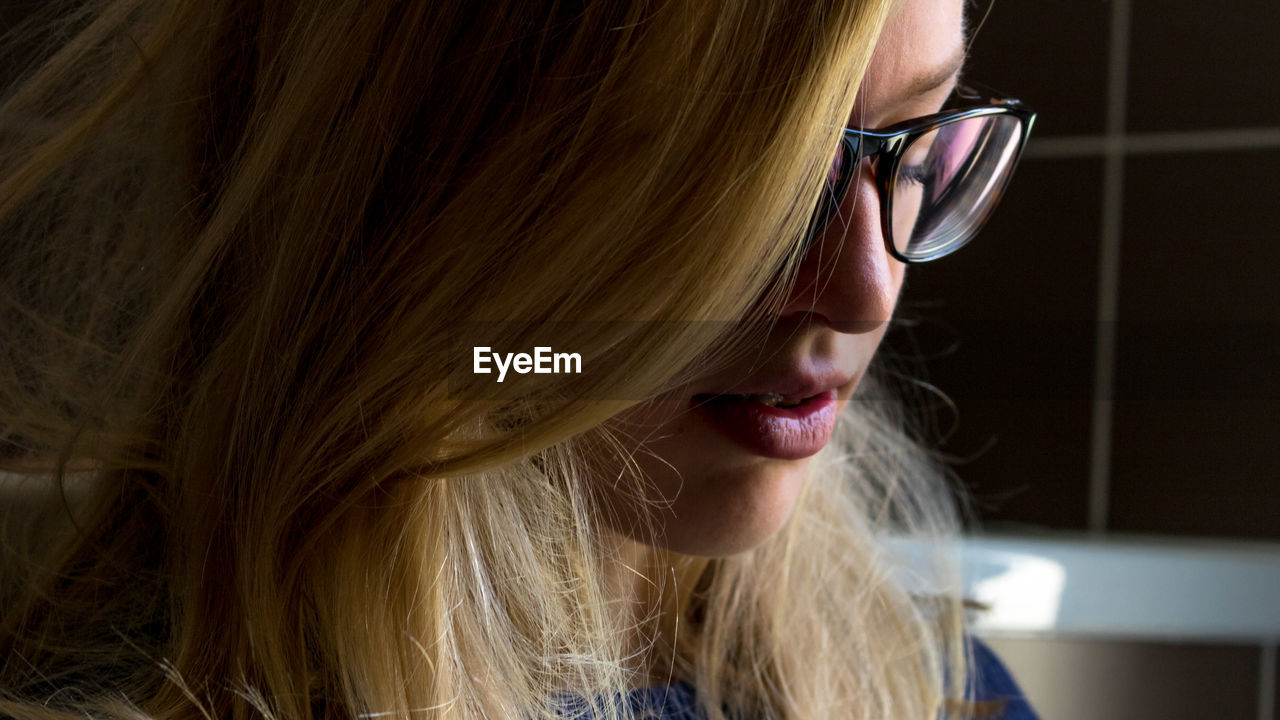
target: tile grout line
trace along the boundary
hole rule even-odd
[[[1130,29],[1130,0],[1113,0],[1111,17],[1107,98],[1106,140],[1100,239],[1093,407],[1091,426],[1088,526],[1090,533],[1104,534],[1108,524],[1114,374],[1124,174],[1124,157],[1121,144],[1125,128],[1129,39]]]
[[[1280,127],[1255,127],[1190,131],[1172,131],[1122,134],[1117,137],[1105,135],[1067,135],[1042,138],[1028,145],[1023,159],[1045,159],[1105,156],[1110,148],[1127,155],[1192,153],[1231,150],[1251,150],[1280,148]]]
[[[1258,709],[1258,720],[1275,720],[1276,713],[1277,645],[1280,641],[1275,638],[1271,638],[1261,646],[1261,675],[1259,688]]]

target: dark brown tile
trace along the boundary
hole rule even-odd
[[[1210,10],[1204,3],[1193,0],[1134,0],[1132,7],[1132,31],[1130,43],[1128,122],[1130,130],[1147,131],[1269,126],[1280,124],[1280,85],[1275,80],[1280,64],[1280,44],[1275,41],[1280,25],[1280,4],[1272,0],[1239,0],[1230,4],[1230,10]]]
[[[1280,454],[1275,439],[1280,436],[1280,295],[1276,290],[1274,269],[1280,266],[1280,211],[1269,190],[1280,185],[1280,151],[1265,152],[1132,158],[1128,164],[1118,326],[1110,518],[1111,530],[1280,539]]]
[[[977,501],[977,508],[984,523],[1028,523],[1066,529],[1082,529],[1086,524],[1093,375],[1101,163],[1093,159],[1028,161],[1021,166],[1006,199],[980,238],[944,260],[910,267],[900,308],[903,325],[886,340],[889,353],[926,355],[926,378],[955,402],[960,424],[944,449],[951,454],[977,457],[955,468]]]
[[[1104,129],[1109,18],[1111,5],[1102,2],[1084,3],[1077,0],[1036,0],[1032,2],[994,2],[972,45],[968,76],[1024,100],[1039,112],[1036,136],[1062,134],[1097,134]],[[977,26],[989,2],[971,4],[971,25]]]
[[[1226,645],[1059,638],[1040,639],[996,638],[984,639],[1010,669],[1033,708],[1046,720],[1077,718],[1103,720],[1257,720],[1261,653],[1255,645]]]

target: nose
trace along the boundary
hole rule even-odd
[[[840,212],[834,215],[828,225],[812,242],[802,263],[793,289],[783,310],[783,316],[807,313],[822,317],[832,329],[842,333],[865,333],[877,331],[888,322],[894,310],[904,274],[905,266],[887,252],[881,221],[881,202],[870,164],[866,163],[841,203]]]

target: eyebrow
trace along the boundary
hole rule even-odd
[[[929,92],[943,85],[959,73],[964,65],[967,58],[967,46],[962,44],[948,61],[934,70],[915,78],[911,81],[898,99],[904,101]]]

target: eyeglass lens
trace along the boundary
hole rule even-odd
[[[908,259],[927,260],[953,250],[971,238],[989,217],[1011,176],[1022,134],[1021,122],[1012,115],[988,115],[961,119],[937,127],[912,139],[903,154],[888,185],[890,196],[886,204],[891,216],[888,225],[895,250]],[[843,144],[834,159],[828,178],[831,191],[826,194],[827,207],[819,211],[819,218],[839,217],[838,203],[853,180],[860,164],[852,162],[854,149]]]
[[[974,235],[991,214],[1010,178],[1021,134],[1020,122],[1009,114],[968,118],[940,126],[916,138],[905,150],[891,184],[891,227],[895,250],[909,258],[927,258],[965,242]]]

